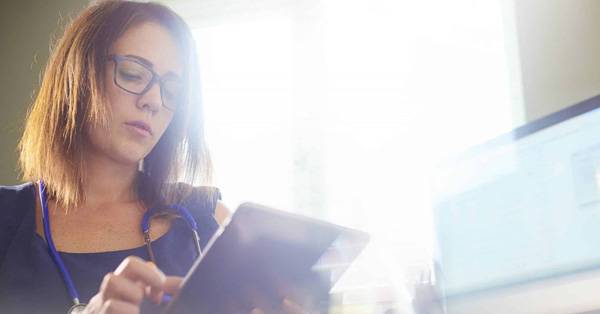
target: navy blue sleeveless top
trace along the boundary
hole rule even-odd
[[[72,302],[60,273],[49,254],[45,240],[36,233],[35,210],[35,185],[31,183],[16,186],[0,186],[0,313],[65,313],[71,307]],[[93,253],[59,253],[71,275],[82,302],[87,303],[98,291],[102,280],[106,273],[113,271],[126,256],[134,255],[149,260],[148,252],[145,246],[117,251]],[[153,249],[158,267],[167,275],[176,276],[184,276],[193,263],[196,253],[192,234],[184,219],[175,219],[167,233],[152,242]],[[221,196],[215,188],[194,188],[194,192],[182,204],[192,213],[197,223],[203,248],[219,226],[213,216],[217,200]]]

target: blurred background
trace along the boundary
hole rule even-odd
[[[252,201],[368,231],[373,240],[334,289],[335,302],[331,313],[412,313],[413,284],[432,271],[437,248],[432,177],[438,176],[439,164],[475,145],[600,93],[600,0],[431,0],[413,1],[391,0],[159,0],[181,14],[191,26],[197,42],[202,73],[201,87],[206,114],[207,139],[216,169],[215,185],[221,188],[225,201],[232,209],[244,201]],[[0,183],[9,185],[19,183],[16,149],[27,107],[39,85],[40,74],[47,59],[52,38],[58,37],[70,18],[90,2],[84,0],[26,1],[3,1],[0,5],[0,106]],[[504,292],[504,299],[494,295],[496,313],[548,312],[531,305],[533,298],[519,298],[527,288],[516,286]],[[595,305],[559,307],[557,314],[592,311]],[[449,312],[493,313],[478,307],[449,307]],[[573,287],[558,292],[560,296],[592,292]],[[497,307],[510,302],[511,311]],[[474,304],[476,297],[469,298],[460,302]]]

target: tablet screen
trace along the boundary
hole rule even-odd
[[[330,288],[362,250],[368,241],[368,235],[360,231],[250,203],[244,203],[236,211],[228,225],[216,233],[207,246],[204,255],[198,259],[184,280],[184,285],[180,293],[167,307],[166,313],[226,313],[249,312],[255,307],[276,310],[284,297],[306,298],[307,292],[320,308],[325,306]]]

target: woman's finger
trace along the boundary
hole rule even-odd
[[[283,313],[292,314],[308,314],[308,311],[298,304],[290,300],[290,299],[285,298],[282,302],[282,309]]]
[[[163,289],[158,295],[153,295],[150,289],[147,290],[147,293],[156,304],[169,303],[172,297],[178,294],[181,288],[183,281],[183,277],[173,276],[167,276]]]
[[[123,276],[132,280],[133,281],[140,281],[154,288],[161,289],[165,283],[166,277],[158,268],[138,257],[134,256],[129,256],[122,261],[115,271],[115,275]]]
[[[180,291],[183,281],[183,277],[175,276],[167,276],[166,279],[163,289],[166,293],[173,295],[175,295]]]
[[[150,287],[149,293],[148,293],[152,301],[157,304],[160,303],[162,295],[162,290],[166,280],[166,276],[152,263],[149,263],[142,259],[135,256],[130,256],[125,258],[115,271],[115,274],[121,276],[125,277],[133,281],[137,281],[141,282],[145,285]]]
[[[115,299],[123,300],[131,303],[139,305],[142,301],[144,296],[144,289],[140,285],[135,283],[124,277],[116,275],[113,273],[108,273],[104,278],[101,285],[101,291],[103,291],[103,296],[104,300]]]
[[[163,299],[164,293],[164,286],[166,283],[166,276],[165,279],[165,283],[164,281],[163,286],[159,291],[159,289],[148,286],[147,293],[147,294],[150,298],[155,304],[161,304]],[[150,261],[146,261],[145,263],[150,266],[160,271],[154,262]]]
[[[140,313],[139,307],[133,304],[124,301],[113,299],[111,299],[104,302],[102,307],[100,313],[111,314],[136,314]]]
[[[279,299],[269,293],[269,291],[266,291],[257,287],[247,287],[246,294],[246,298],[251,301],[251,308],[257,308],[267,313],[272,313],[279,307],[278,303]]]

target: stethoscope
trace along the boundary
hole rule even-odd
[[[46,189],[43,181],[39,179],[39,193],[42,210],[42,217],[44,234],[49,253],[60,272],[69,294],[73,303],[67,313],[83,313],[84,309],[87,304],[80,302],[78,293],[69,272],[57,251],[53,242],[51,233],[47,202]],[[173,210],[181,216],[185,220],[192,231],[195,242],[196,252],[199,258],[202,254],[200,243],[200,239],[197,227],[197,223],[189,211],[185,207],[178,205],[171,205],[166,209]],[[150,220],[154,215],[158,214],[158,209],[152,208],[146,211],[142,219],[141,227],[144,237],[145,244],[147,248],[151,261],[156,264],[155,256],[152,249],[150,234]]]

